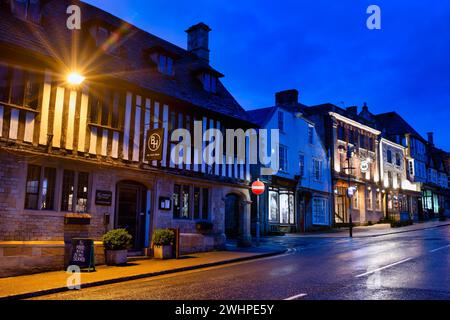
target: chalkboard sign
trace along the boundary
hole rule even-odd
[[[78,266],[82,269],[88,268],[88,271],[95,270],[94,251],[94,242],[92,239],[88,239],[74,238],[72,241],[72,248],[70,265],[74,265]]]
[[[111,206],[112,202],[112,193],[111,191],[97,190],[96,191],[95,204],[98,205],[107,206]]]

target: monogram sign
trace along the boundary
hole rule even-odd
[[[161,161],[162,159],[163,146],[164,134],[164,130],[161,128],[157,129],[148,130],[147,135],[146,148],[145,157],[147,161],[151,161],[156,160]]]

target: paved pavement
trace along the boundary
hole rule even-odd
[[[290,249],[286,254],[249,261],[144,279],[45,296],[37,299],[186,299],[190,300],[201,299],[292,299],[318,299],[322,300],[335,299],[360,299],[383,300],[408,299],[450,299],[450,225],[439,224],[440,227],[421,229],[411,229],[407,232],[381,235],[374,231],[374,236],[357,237],[352,239],[341,237],[304,237],[300,236],[278,237],[263,240],[265,244],[280,245]]]
[[[182,256],[180,259],[163,260],[147,259],[130,261],[126,266],[98,266],[96,272],[81,272],[81,287],[84,288],[112,283],[121,282],[130,280],[195,269],[258,258],[269,256],[282,253],[286,250],[283,246],[273,244],[258,248],[248,248],[242,249],[230,247],[228,251],[199,253]],[[56,271],[37,274],[12,277],[0,279],[0,299],[23,298],[45,294],[58,292],[67,291],[67,280],[70,275],[64,271]]]

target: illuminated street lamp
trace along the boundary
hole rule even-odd
[[[347,196],[349,200],[349,210],[348,208],[349,216],[349,236],[353,238],[353,225],[351,209],[352,211],[352,199],[357,188],[353,187],[350,186],[351,182],[351,170],[356,169],[352,167],[351,166],[351,158],[352,158],[355,151],[355,148],[350,146],[346,147],[342,145],[338,147],[338,152],[342,154],[346,153],[347,163],[347,168],[342,169],[347,170],[348,182]]]
[[[71,72],[67,77],[68,84],[69,83],[73,85],[80,85],[85,79],[85,77],[76,72]]]

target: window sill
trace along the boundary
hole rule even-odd
[[[123,130],[119,128],[115,128],[110,126],[101,125],[93,123],[88,123],[88,126],[97,128],[109,130],[121,133],[123,133]]]
[[[39,111],[36,110],[32,108],[18,105],[8,103],[0,102],[0,106],[3,106],[16,109],[25,111],[35,113],[35,114],[39,114]]]

